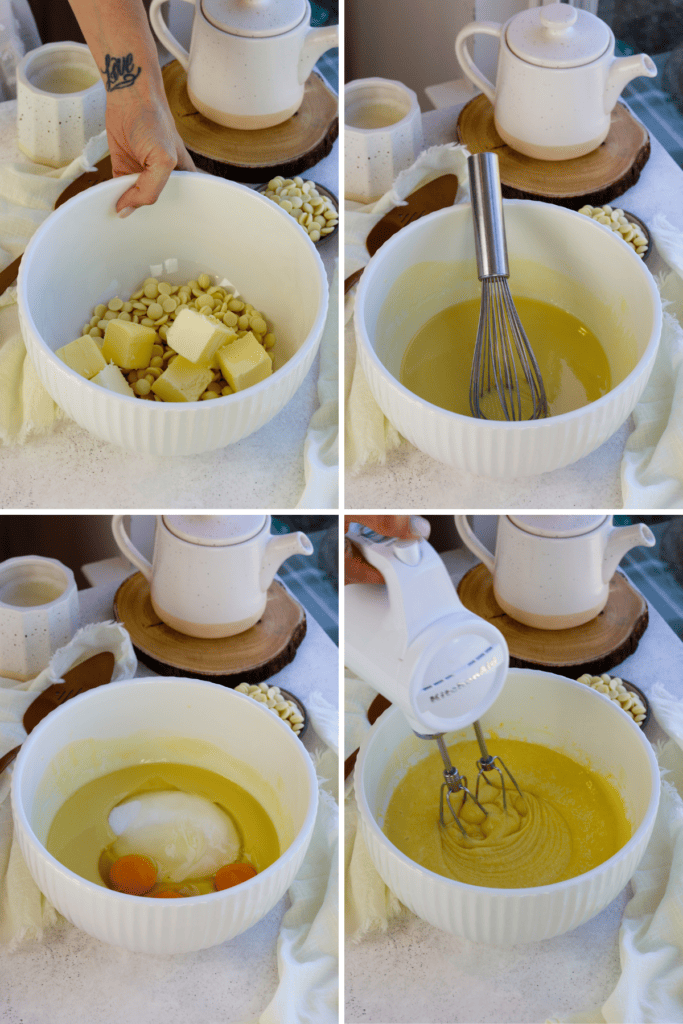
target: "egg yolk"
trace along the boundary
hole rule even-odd
[[[131,854],[118,858],[111,867],[109,873],[109,879],[113,887],[118,891],[134,895],[144,895],[156,884],[157,870],[155,864],[150,858],[135,854]]]
[[[214,885],[216,890],[220,891],[237,885],[255,876],[257,872],[249,863],[238,862],[222,866],[216,873],[214,877]]]

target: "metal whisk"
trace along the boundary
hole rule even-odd
[[[473,214],[478,277],[482,284],[482,302],[470,380],[469,402],[472,415],[478,418],[516,420],[541,418],[548,415],[547,399],[539,367],[516,310],[508,286],[509,270],[497,154],[489,152],[468,156],[468,165]]]
[[[495,763],[497,761],[509,778],[520,797],[524,798],[516,781],[500,757],[488,753],[480,723],[476,720],[473,724],[480,749],[481,756],[477,761],[478,774],[474,793],[468,788],[466,777],[460,775],[457,769],[452,764],[443,735],[436,735],[435,738],[444,763],[444,781],[441,786],[440,799],[440,823],[444,828],[449,823],[445,815],[445,805],[447,805],[455,822],[465,838],[471,838],[463,826],[460,815],[468,797],[472,800],[485,816],[489,814],[479,800],[479,789],[481,781],[488,772],[495,771],[500,776],[503,808],[507,814],[507,800],[505,778],[502,771]],[[454,808],[452,798],[459,793],[463,794],[458,808]]]

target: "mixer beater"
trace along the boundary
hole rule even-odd
[[[449,823],[444,813],[446,803],[453,819],[465,838],[473,838],[465,829],[460,818],[460,814],[468,797],[488,817],[488,812],[479,800],[480,781],[491,771],[497,772],[500,778],[503,809],[507,814],[507,799],[505,779],[502,770],[494,763],[497,761],[509,778],[520,797],[524,800],[524,796],[512,774],[498,755],[489,755],[479,720],[475,721],[473,725],[482,756],[476,762],[478,770],[474,793],[467,787],[467,778],[460,775],[457,768],[453,766],[442,734],[434,737],[436,741],[445,767],[443,773],[444,781],[441,785],[439,819],[442,826],[446,827]],[[464,793],[459,807],[456,812],[451,797],[458,793]]]

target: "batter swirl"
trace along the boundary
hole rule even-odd
[[[554,883],[584,873],[610,858],[633,834],[621,800],[614,786],[594,771],[575,762],[566,755],[536,744],[496,739],[494,748],[512,771],[525,797],[520,798],[511,785],[507,787],[507,814],[503,809],[499,778],[496,774],[494,784],[482,783],[478,798],[488,812],[486,818],[472,801],[466,800],[461,817],[469,837],[465,838],[454,823],[442,828],[438,819],[438,797],[442,766],[440,755],[436,751],[409,769],[394,791],[386,813],[383,830],[392,843],[413,860],[432,871],[468,884],[499,888],[523,888]],[[479,747],[474,741],[448,748],[454,765],[474,784]]]

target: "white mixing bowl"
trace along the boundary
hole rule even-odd
[[[430,214],[403,229],[381,247],[368,264],[360,280],[355,303],[355,329],[360,360],[373,395],[388,419],[407,440],[439,461],[470,472],[499,479],[530,475],[559,468],[587,455],[610,437],[629,416],[645,387],[654,362],[661,331],[661,302],[652,276],[630,246],[609,229],[585,216],[551,204],[528,201],[505,201],[505,219],[513,294],[543,299],[568,310],[585,323],[599,338],[608,358],[615,385],[608,394],[580,409],[538,421],[513,423],[479,420],[442,409],[420,398],[399,383],[401,360],[412,337],[434,314],[455,303],[481,295],[481,286],[477,278],[471,206],[459,205]],[[469,379],[470,366],[462,369]]]
[[[497,702],[481,720],[485,734],[493,729],[497,736],[525,740],[554,748],[599,771],[618,788],[634,831],[630,840],[610,859],[587,873],[555,884],[523,889],[496,889],[465,884],[431,872],[407,858],[386,838],[380,826],[391,795],[407,767],[430,752],[433,746],[415,737],[399,709],[391,708],[381,716],[363,742],[355,768],[355,790],[362,833],[372,861],[386,884],[410,910],[426,921],[447,932],[479,942],[505,945],[551,938],[576,927],[602,911],[625,886],[638,866],[652,831],[659,803],[660,779],[657,763],[648,740],[627,714],[611,700],[580,683],[546,672],[512,669]],[[434,779],[434,812],[437,817],[441,777]],[[448,738],[472,738],[472,730]],[[495,754],[495,742],[490,740],[490,753]]]
[[[115,213],[115,202],[135,178],[130,176],[107,181],[74,197],[50,215],[33,236],[22,259],[18,282],[18,308],[24,342],[40,379],[56,403],[76,422],[99,438],[145,454],[179,456],[210,451],[246,437],[272,419],[293,397],[311,366],[322,336],[329,299],[325,270],[313,243],[285,211],[250,188],[205,174],[174,171],[157,202],[122,220]],[[271,320],[276,336],[274,374],[247,390],[207,402],[179,403],[148,402],[114,393],[81,377],[54,354],[55,350],[79,336],[95,305],[118,295],[125,300],[148,275],[182,284],[203,272],[228,280],[253,305]]]
[[[146,678],[109,684],[76,697],[49,714],[27,738],[16,760],[12,782],[12,811],[18,842],[30,872],[41,891],[70,922],[96,938],[134,951],[163,954],[186,952],[211,946],[236,936],[263,918],[284,895],[304,860],[314,826],[318,796],[316,776],[308,753],[290,728],[251,698],[211,683],[179,678]],[[282,853],[275,863],[243,884],[218,892],[172,901],[132,896],[90,883],[63,866],[44,847],[54,815],[65,800],[89,780],[143,760],[192,764],[232,778],[258,799],[275,825]]]

